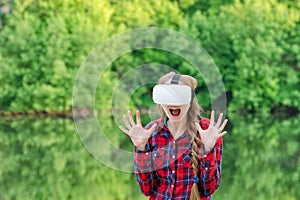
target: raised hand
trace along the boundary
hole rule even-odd
[[[219,138],[225,135],[227,132],[222,130],[225,128],[225,127],[228,121],[226,118],[222,124],[221,124],[223,113],[220,114],[218,120],[216,124],[214,123],[215,117],[215,113],[213,110],[211,113],[209,129],[203,130],[199,124],[200,123],[195,123],[197,129],[200,135],[201,139],[202,142],[205,148],[205,151],[209,151],[214,147],[217,140]]]
[[[156,124],[154,124],[148,129],[143,128],[140,118],[140,112],[138,111],[136,111],[136,124],[133,119],[132,114],[130,111],[128,111],[129,123],[125,115],[123,117],[124,122],[127,128],[126,130],[123,126],[119,126],[120,129],[126,134],[130,137],[134,145],[140,150],[144,150],[149,138],[156,127]]]

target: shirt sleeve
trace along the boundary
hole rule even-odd
[[[152,136],[151,136],[148,141],[148,142],[145,147],[145,150],[140,150],[135,147],[134,148],[134,170],[137,182],[141,191],[145,196],[151,196],[154,190],[157,186],[154,171],[152,155],[152,150],[151,146]],[[159,122],[163,122],[161,117],[161,119],[148,123],[145,128],[148,129],[152,127],[153,123],[161,124]]]
[[[155,180],[153,179],[152,164],[151,153],[149,150],[149,146],[147,143],[145,150],[142,151],[137,149],[138,148],[134,147],[134,168],[136,179],[139,185],[139,187],[141,191],[145,196],[149,196],[153,193],[153,189],[155,185]]]
[[[200,160],[199,167],[200,185],[199,187],[203,196],[208,196],[214,193],[218,188],[220,184],[221,174],[222,154],[222,142],[223,144],[222,138],[219,138],[216,143],[213,149],[202,157]]]

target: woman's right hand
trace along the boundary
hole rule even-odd
[[[156,127],[156,124],[154,124],[148,129],[143,128],[143,127],[140,120],[140,113],[137,109],[136,114],[136,124],[133,119],[132,114],[130,111],[128,111],[129,123],[125,115],[123,117],[124,122],[127,128],[127,129],[122,126],[119,126],[119,127],[123,132],[129,136],[136,148],[140,150],[144,150],[149,138]]]

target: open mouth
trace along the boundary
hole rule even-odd
[[[169,109],[172,116],[179,116],[181,111],[180,109],[176,108],[171,108]]]

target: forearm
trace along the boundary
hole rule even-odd
[[[136,179],[143,194],[147,196],[151,195],[153,191],[154,183],[152,170],[151,153],[146,150],[140,150],[135,147],[134,152],[134,168]]]
[[[205,152],[205,153],[199,164],[200,185],[200,187],[202,190],[203,195],[208,196],[214,193],[218,188],[220,184],[221,175],[221,171],[222,151],[222,138],[220,138],[217,142],[215,146],[209,152]]]

